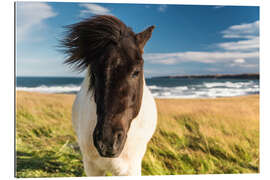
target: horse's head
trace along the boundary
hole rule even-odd
[[[93,90],[94,99],[97,106],[97,123],[93,135],[94,144],[100,155],[104,157],[117,157],[121,153],[126,141],[128,131],[132,121],[138,114],[140,109],[143,92],[143,64],[144,62],[142,56],[144,46],[151,36],[154,27],[152,26],[140,33],[136,34],[118,19],[112,16],[95,16],[94,18],[88,19],[74,25],[68,26],[69,30],[68,35],[63,42],[69,57],[66,61],[68,63],[75,63],[80,69],[90,68],[89,75],[91,80],[89,88]]]

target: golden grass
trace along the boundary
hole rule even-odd
[[[148,150],[145,156],[144,165],[147,171],[142,170],[146,174],[172,174],[215,173],[253,173],[259,171],[259,95],[251,95],[240,97],[208,99],[156,99],[159,118],[157,131],[148,146]],[[160,153],[155,156],[152,155],[159,149],[163,149],[164,158],[160,161]],[[160,165],[162,170],[155,172],[157,161]],[[184,155],[189,158],[183,160]],[[179,163],[177,168],[176,163]],[[164,163],[161,161],[168,161]]]
[[[158,111],[158,124],[156,132],[150,142],[142,164],[142,175],[186,174],[233,173],[259,173],[259,95],[251,95],[242,97],[207,99],[156,99]],[[22,92],[16,91],[16,127],[17,177],[46,177],[69,176],[84,176],[83,168],[80,153],[77,147],[75,135],[71,123],[71,109],[75,96],[68,94],[49,94]]]
[[[251,131],[259,131],[259,95],[252,95],[248,96],[229,98],[205,99],[156,99],[159,115],[160,116],[167,116],[164,118],[170,118],[174,116],[183,116],[188,115],[193,117],[200,125],[200,129],[204,135],[209,136],[217,136],[221,139],[229,139],[227,140],[239,139],[239,136],[235,136],[240,131],[246,132]],[[176,126],[175,123],[167,123],[167,120],[160,121],[159,120],[159,125],[167,130],[175,129]],[[226,133],[220,132],[220,128],[229,131]]]

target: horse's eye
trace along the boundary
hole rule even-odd
[[[140,71],[134,71],[132,74],[132,78],[133,78],[137,77]]]

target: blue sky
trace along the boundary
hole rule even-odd
[[[144,70],[147,77],[155,76],[172,75],[209,74],[234,73],[259,73],[259,8],[247,6],[217,6],[183,5],[164,5],[130,4],[73,3],[63,2],[54,3],[36,2],[17,2],[16,7],[16,45],[17,49],[16,58],[16,66],[17,76],[83,76],[84,73],[79,74],[63,63],[65,56],[61,52],[57,50],[58,42],[64,35],[64,31],[63,26],[78,22],[84,18],[99,14],[110,14],[116,16],[133,29],[136,33],[141,31],[151,25],[155,25],[156,27],[151,38],[145,47],[144,54],[145,65]]]

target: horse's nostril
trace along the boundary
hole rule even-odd
[[[100,150],[103,151],[105,150],[105,146],[100,140],[99,143],[98,142]]]
[[[116,134],[118,142],[119,141],[121,141],[123,137],[124,134],[123,131],[121,131]]]
[[[119,148],[122,143],[124,135],[123,131],[119,131],[115,133],[114,136],[114,140],[113,149],[115,150]]]
[[[122,133],[119,133],[115,136],[117,136],[117,141],[120,141],[122,138]]]

